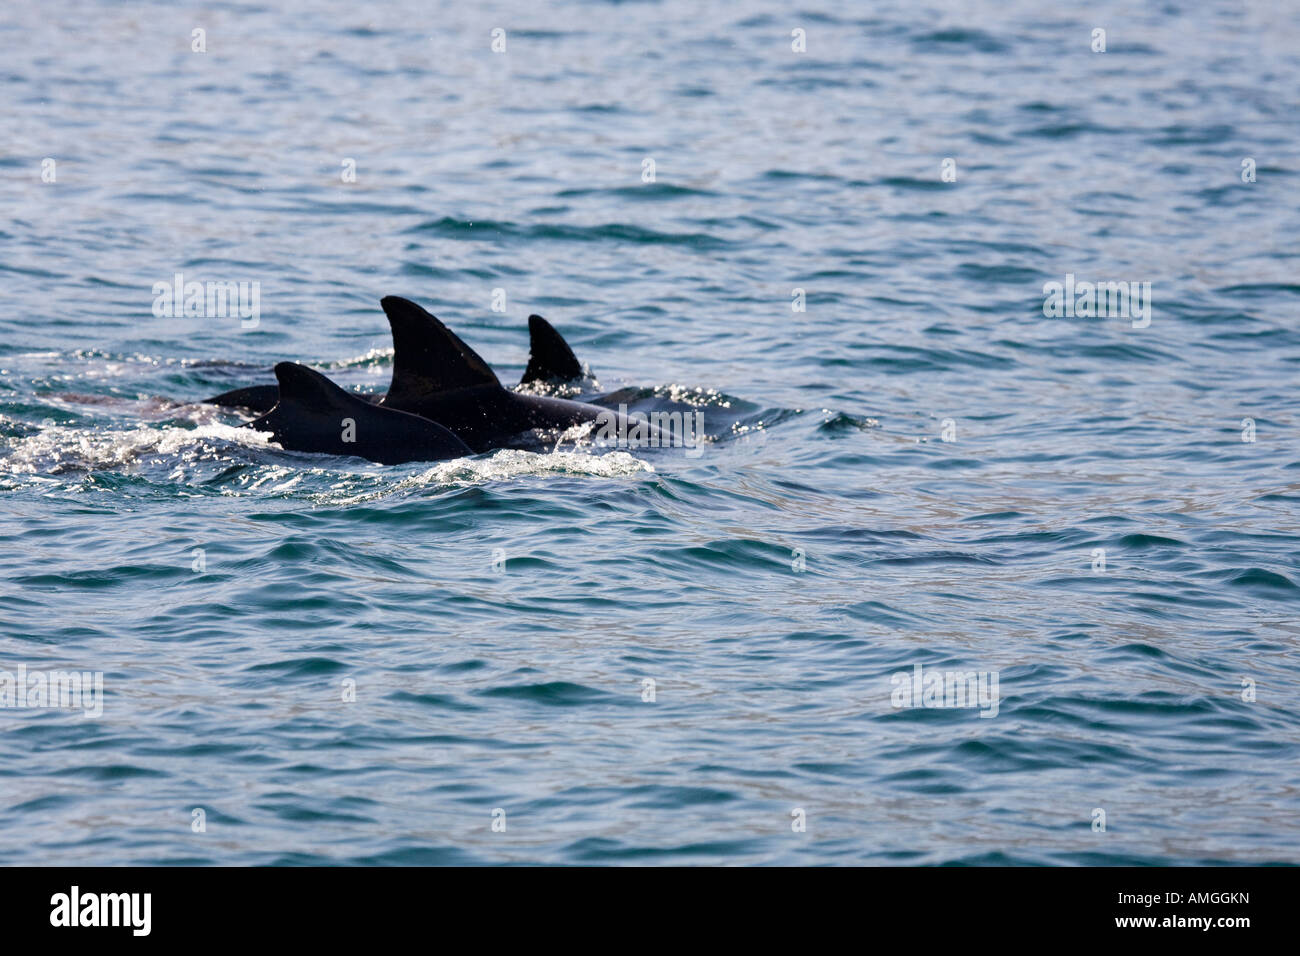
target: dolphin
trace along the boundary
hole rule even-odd
[[[567,383],[584,377],[583,369],[570,347],[557,330],[542,316],[534,314],[529,316],[530,351],[529,362],[520,381],[521,386],[537,383]],[[247,409],[259,415],[268,412],[278,402],[278,385],[267,384],[241,387],[204,400],[205,404]],[[367,401],[379,402],[380,395],[358,395]]]
[[[382,464],[399,464],[414,461],[440,461],[474,454],[461,439],[441,425],[420,416],[375,404],[341,388],[320,373],[296,363],[281,362],[275,366],[277,402],[267,413],[241,427],[269,433],[286,450],[360,457]]]
[[[547,320],[538,314],[529,315],[530,353],[529,362],[521,378],[520,386],[536,382],[556,382],[563,383],[581,379],[584,374],[583,369],[568,344]]]
[[[411,300],[388,295],[380,301],[392,329],[394,352],[392,382],[380,406],[420,415],[443,425],[478,453],[497,447],[531,447],[524,435],[535,430],[562,430],[586,423],[600,422],[627,434],[628,422],[609,410],[587,403],[521,393],[504,388],[486,362],[438,319]],[[535,352],[528,368],[534,375],[582,373],[570,349],[544,319],[529,322]],[[642,436],[655,437],[653,428],[642,426]]]
[[[254,385],[234,389],[203,400],[202,403],[226,407],[243,408],[258,414],[265,414],[278,402],[279,390],[278,385]]]

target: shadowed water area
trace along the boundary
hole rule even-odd
[[[6,6],[0,31],[0,670],[103,672],[102,715],[46,707],[0,708],[0,855],[7,863],[1122,864],[1300,862],[1300,442],[1296,108],[1300,99],[1300,9],[1268,5],[979,2],[948,7],[893,2],[856,7],[739,3],[237,4],[222,10],[55,3]],[[395,466],[283,451],[200,398],[271,378],[278,360],[306,362],[348,388],[382,393],[393,365],[380,296],[420,301],[514,383],[528,361],[527,315],[546,315],[591,370],[586,393],[703,410],[712,439],[700,453],[583,444]],[[1150,324],[1124,317],[1044,316],[1045,282],[1150,282]],[[152,288],[185,279],[259,283],[261,316],[156,317]],[[894,706],[916,668],[997,675],[997,708]]]

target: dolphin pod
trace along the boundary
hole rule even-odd
[[[244,407],[263,414],[243,427],[269,433],[286,450],[358,456],[383,464],[450,459],[502,447],[529,447],[536,444],[524,437],[536,430],[561,430],[589,422],[610,421],[612,412],[587,403],[519,393],[504,387],[486,362],[438,319],[413,302],[393,295],[381,300],[394,340],[393,374],[388,392],[381,398],[349,393],[315,370],[287,361],[275,365],[277,384],[236,389],[208,400],[212,404]],[[571,380],[582,376],[582,369],[566,342],[544,318],[530,315],[530,360],[521,383]]]
[[[520,385],[542,382],[569,382],[583,377],[583,369],[568,344],[547,320],[539,315],[529,315],[530,349],[529,363],[520,381]],[[205,404],[241,408],[260,414],[268,412],[278,401],[279,387],[275,384],[244,386],[204,400]],[[399,297],[388,297],[417,309],[417,305]],[[375,402],[380,401],[380,396],[360,395],[365,400]]]

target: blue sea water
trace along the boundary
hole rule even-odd
[[[1300,356],[1297,193],[1300,7],[1267,3],[1061,4],[502,3],[82,4],[55,1],[0,13],[0,670],[102,672],[102,715],[33,706],[0,709],[0,859],[11,864],[1226,864],[1300,862]],[[275,361],[303,360],[350,387],[382,392],[391,372],[391,344],[379,297],[408,295],[444,319],[513,383],[527,361],[527,314],[547,315],[606,391],[697,406],[716,427],[703,453],[570,446],[392,467],[279,451],[198,398],[269,378]],[[260,283],[260,319],[154,316],[153,284],[186,279]],[[1150,282],[1151,319],[1044,315],[1044,283]],[[896,679],[917,667],[997,676],[997,708],[898,706]]]

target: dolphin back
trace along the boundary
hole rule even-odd
[[[278,402],[270,411],[243,427],[269,433],[286,450],[360,457],[382,464],[445,460],[474,454],[454,433],[428,418],[376,405],[343,390],[319,372],[295,363],[283,362],[274,366],[278,384]]]
[[[274,407],[279,397],[279,387],[273,384],[238,388],[204,400],[204,404],[209,404],[226,407],[245,408],[258,414],[264,414]]]

